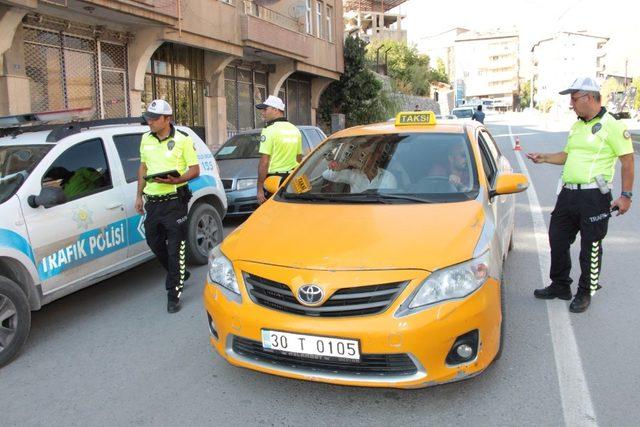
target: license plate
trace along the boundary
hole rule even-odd
[[[335,358],[346,359],[360,360],[359,342],[355,340],[289,333],[269,330],[262,330],[262,342],[263,348],[313,357],[320,356]]]

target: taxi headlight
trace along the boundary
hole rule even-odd
[[[238,295],[240,295],[239,285],[232,264],[228,258],[224,256],[220,249],[220,245],[218,245],[212,249],[209,255],[208,270],[208,278],[211,283],[216,284]]]
[[[472,260],[436,271],[429,276],[420,286],[417,291],[413,296],[408,306],[409,310],[414,309],[450,299],[455,299],[465,297],[480,287],[489,278],[489,268],[490,252],[488,251],[482,255]]]
[[[236,188],[238,191],[247,189],[254,188],[257,186],[257,179],[239,179],[236,184]]]

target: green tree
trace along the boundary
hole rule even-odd
[[[520,105],[522,109],[527,108],[530,106],[531,98],[531,82],[528,80],[521,85],[520,94]]]
[[[386,58],[387,74],[391,79],[393,89],[399,92],[410,95],[426,96],[430,95],[430,87],[433,82],[449,83],[444,64],[441,60],[435,69],[429,66],[430,60],[428,56],[418,52],[416,46],[410,46],[402,42],[386,40],[371,43],[367,48],[367,60],[370,65],[374,65],[377,59],[379,63],[384,63]]]
[[[366,124],[384,120],[393,115],[396,108],[395,103],[384,89],[382,82],[366,67],[365,54],[366,42],[358,38],[346,37],[344,48],[344,54],[345,70],[339,81],[333,83],[325,90],[320,99],[319,112],[321,121],[326,124],[330,123],[332,113],[344,113],[347,127],[362,124]]]
[[[601,89],[600,91],[603,105],[607,105],[607,104],[611,99],[612,93],[617,92],[624,91],[624,86],[620,83],[614,78],[610,77],[601,85]]]
[[[640,76],[638,76],[633,78],[631,85],[632,86],[636,88],[636,93],[633,105],[634,110],[639,110],[640,108]]]

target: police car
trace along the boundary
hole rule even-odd
[[[30,327],[30,311],[75,291],[119,273],[153,257],[145,241],[144,218],[135,211],[140,138],[149,129],[140,118],[111,119],[53,125],[32,124],[43,118],[34,115],[0,117],[0,366],[9,362],[17,353],[26,340]],[[192,263],[203,264],[207,262],[209,251],[223,239],[222,219],[227,211],[226,197],[212,153],[200,138],[188,127],[177,126],[177,131],[188,134],[194,142],[201,170],[200,176],[188,183],[194,195],[190,203],[188,222],[187,256]]]
[[[526,176],[514,172],[486,128],[479,121],[436,121],[433,112],[402,112],[393,123],[377,123],[336,132],[314,150],[280,187],[280,177],[268,177],[264,187],[274,195],[211,252],[208,277],[203,296],[212,346],[230,364],[286,377],[354,386],[416,388],[469,378],[482,372],[499,354],[502,340],[503,264],[513,240],[515,203],[514,194],[527,189]]]

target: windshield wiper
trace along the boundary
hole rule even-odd
[[[290,200],[318,201],[334,202],[339,201],[333,197],[325,195],[317,194],[311,194],[303,193],[299,194],[287,193],[283,193],[282,195],[285,199]]]

